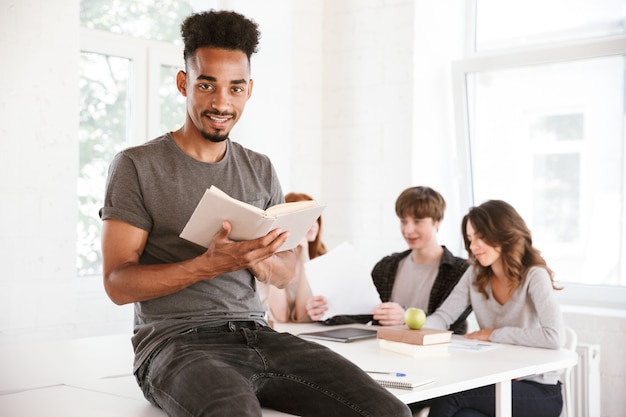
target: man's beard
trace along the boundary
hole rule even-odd
[[[201,135],[206,139],[212,142],[217,143],[224,141],[229,137],[228,133],[222,136],[209,133],[205,131],[200,131]]]
[[[219,143],[225,141],[230,136],[228,130],[223,136],[219,135],[220,131],[218,129],[218,134],[213,134],[203,130],[200,130],[201,135],[206,139],[210,141],[215,143]],[[202,114],[204,117],[209,118],[212,116],[218,117],[223,116],[235,116],[227,113],[211,112],[206,112]]]

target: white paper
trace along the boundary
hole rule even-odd
[[[349,243],[345,242],[323,255],[305,263],[305,270],[313,295],[321,295],[325,297],[329,307],[322,318],[322,320],[338,315],[371,314],[377,305],[381,302],[380,297],[374,285],[368,268],[355,249]]]
[[[449,349],[452,350],[470,351],[479,352],[491,350],[501,347],[501,345],[493,343],[480,341],[476,340],[468,339],[453,338],[449,345]]]

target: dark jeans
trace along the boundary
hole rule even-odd
[[[138,370],[137,378],[147,399],[165,411],[170,417],[237,416],[261,416],[261,406],[301,416],[331,416],[411,417],[409,408],[350,361],[317,343],[306,341],[287,333],[278,333],[268,327],[259,326],[252,322],[232,322],[220,327],[195,329],[174,337],[155,355]]]
[[[559,417],[563,403],[561,387],[560,382],[555,385],[549,385],[528,381],[512,381],[512,417]],[[495,385],[490,385],[438,398],[430,403],[429,417],[495,417]]]

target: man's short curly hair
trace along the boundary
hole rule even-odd
[[[260,35],[258,24],[242,15],[231,11],[212,11],[197,13],[187,17],[181,25],[181,33],[184,43],[184,58],[186,63],[189,58],[194,58],[197,49],[203,47],[213,47],[231,50],[242,50],[250,60],[251,55],[257,51]]]

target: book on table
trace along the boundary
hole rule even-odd
[[[452,331],[426,328],[422,328],[418,330],[414,329],[410,329],[404,325],[399,326],[383,326],[378,329],[377,336],[380,339],[417,345],[428,345],[442,343],[449,343],[451,339]]]
[[[378,339],[380,348],[389,351],[412,357],[434,357],[449,356],[449,347],[450,343],[442,343],[426,345],[418,345],[382,339]]]
[[[208,247],[215,234],[222,230],[222,221],[229,221],[231,225],[230,239],[237,241],[257,239],[278,228],[290,232],[290,236],[279,250],[280,251],[291,249],[297,246],[326,207],[313,200],[284,203],[272,206],[264,210],[252,205],[233,198],[215,186],[211,186],[204,194],[181,233],[180,237],[204,247]]]

